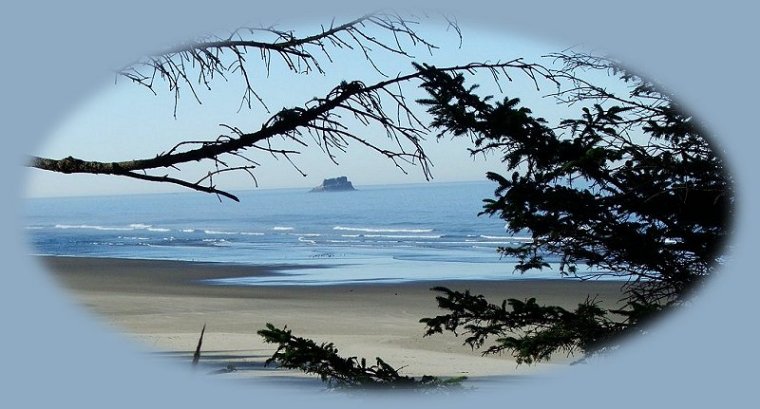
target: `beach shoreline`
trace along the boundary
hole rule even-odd
[[[509,354],[483,357],[463,344],[463,338],[447,334],[423,337],[424,327],[418,319],[440,315],[431,287],[442,286],[484,295],[495,304],[507,298],[527,299],[534,296],[541,303],[572,308],[590,296],[607,306],[614,306],[622,296],[620,281],[583,281],[564,279],[507,279],[500,281],[473,281],[461,280],[391,283],[284,286],[260,285],[253,286],[204,284],[204,280],[283,274],[303,266],[283,265],[259,266],[236,264],[131,259],[37,256],[43,267],[51,272],[56,281],[73,296],[72,300],[97,316],[108,326],[143,345],[150,351],[190,363],[202,326],[206,325],[201,362],[209,372],[237,378],[254,379],[268,378],[301,379],[305,376],[297,371],[265,367],[263,363],[275,350],[273,345],[265,344],[256,331],[271,323],[279,327],[287,326],[295,335],[321,342],[333,342],[343,356],[365,357],[370,363],[378,356],[407,375],[466,376],[472,378],[498,376],[522,376],[564,366],[580,357],[558,356],[549,363],[532,366],[517,365]]]

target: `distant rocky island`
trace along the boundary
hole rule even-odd
[[[352,191],[356,190],[346,176],[339,176],[341,177],[324,179],[322,184],[312,189],[311,192],[321,192],[344,191]]]

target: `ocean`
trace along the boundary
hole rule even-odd
[[[264,285],[323,285],[353,283],[389,283],[410,281],[459,280],[493,280],[543,278],[561,278],[556,261],[550,269],[522,274],[514,273],[515,259],[500,257],[497,247],[515,245],[530,239],[527,234],[509,235],[502,219],[477,214],[482,210],[483,199],[492,197],[495,184],[488,182],[462,182],[375,186],[357,186],[357,191],[312,193],[305,189],[275,189],[238,192],[240,204],[197,192],[154,194],[28,199],[26,203],[26,230],[32,254],[43,255],[196,261],[258,265],[294,265],[298,267],[277,275],[211,281],[207,284]]]

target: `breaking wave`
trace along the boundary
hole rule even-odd
[[[426,229],[406,229],[384,228],[357,227],[352,227],[336,226],[332,230],[345,231],[363,232],[372,233],[428,233],[433,231],[434,229],[430,228]]]

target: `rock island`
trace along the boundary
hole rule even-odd
[[[324,179],[322,184],[312,189],[311,192],[343,191],[351,191],[356,190],[346,176],[339,176],[341,177]]]

